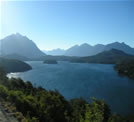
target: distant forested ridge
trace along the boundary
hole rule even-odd
[[[15,72],[23,72],[29,70],[33,69],[32,68],[31,66],[26,63],[22,61],[10,59],[0,58],[0,67],[2,67],[5,71],[6,73]]]
[[[31,59],[24,56],[23,56],[16,54],[11,54],[2,56],[3,58],[10,59],[14,59],[24,61],[30,61]]]
[[[132,60],[134,59],[134,56],[132,55],[126,54],[125,52],[115,49],[110,49],[112,50],[102,52],[98,54],[97,55],[84,57],[78,58],[71,60],[71,62],[86,63],[93,63],[108,64],[114,64],[119,63],[123,61]]]
[[[8,79],[2,69],[0,67],[0,103],[1,101],[4,106],[6,106],[7,111],[11,111],[14,112],[14,116],[21,122],[132,122],[134,121],[134,117],[133,116],[129,117],[121,116],[119,114],[115,114],[111,113],[111,111],[109,107],[104,101],[105,100],[98,100],[94,98],[93,98],[91,103],[89,103],[82,98],[73,99],[69,101],[68,101],[57,91],[48,91],[41,87],[34,87],[29,81],[25,82],[23,80],[14,78]]]
[[[67,61],[77,63],[95,63],[110,64],[115,64],[126,60],[130,60],[134,59],[134,56],[126,53],[120,50],[114,49],[110,49],[112,50],[102,52],[96,55],[92,56],[81,57],[71,56],[55,56],[47,55],[32,59],[28,58],[26,58],[26,57],[15,54],[4,56],[4,58],[13,59],[18,59],[24,61],[43,61],[50,60],[63,61]]]

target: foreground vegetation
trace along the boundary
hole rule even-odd
[[[57,91],[48,91],[40,87],[35,88],[29,81],[25,82],[23,80],[14,78],[10,79],[7,78],[6,75],[2,69],[0,69],[0,101],[2,101],[6,103],[10,103],[11,108],[15,108],[17,114],[18,113],[22,113],[18,115],[19,117],[15,116],[20,120],[18,121],[35,122],[132,122],[134,121],[132,118],[120,117],[122,116],[116,114],[112,114],[109,108],[105,103],[103,100],[99,101],[94,98],[93,97],[92,103],[89,104],[88,102],[81,98],[75,99],[68,101]]]

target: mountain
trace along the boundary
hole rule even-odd
[[[103,52],[105,50],[109,50],[113,48],[116,49],[123,51],[126,53],[133,55],[134,55],[134,48],[132,48],[123,42],[124,43],[115,42],[110,44],[109,44],[104,47]]]
[[[98,44],[94,46],[93,46],[87,44],[83,44],[79,46],[76,47],[78,48],[74,47],[69,48],[71,49],[66,50],[66,51],[65,55],[70,56],[82,56],[82,57],[86,56],[90,56],[95,55],[101,52],[113,49],[113,48],[119,50],[120,50],[124,52],[129,54],[134,55],[134,48],[132,48],[126,44],[125,43],[113,42],[115,43],[111,43],[106,45]]]
[[[32,67],[26,63],[22,61],[10,59],[0,58],[0,67],[2,67],[5,71],[6,73],[15,72],[22,72],[27,71],[32,69]]]
[[[89,56],[98,54],[98,53],[102,52],[105,46],[106,45],[100,44],[96,44],[98,45],[93,46],[93,49],[92,53],[89,54]]]
[[[80,56],[78,57],[92,56],[104,51],[110,50],[114,48],[115,49],[120,50],[124,52],[129,54],[134,55],[134,48],[131,47],[123,42],[124,43],[115,42],[114,43],[106,44],[108,45],[99,44],[92,46],[86,43],[85,43],[81,45],[75,45],[70,48],[66,50],[62,51],[61,55],[70,56]],[[52,50],[52,53],[51,54],[49,53],[51,55],[57,54],[60,55],[60,53],[57,53],[57,50]],[[62,49],[58,49],[59,51]],[[49,52],[51,52],[50,50]]]
[[[20,56],[23,56],[29,58],[35,58],[40,57],[46,55],[41,51],[40,50],[33,41],[29,39],[25,36],[20,35],[22,34],[17,33],[6,37],[5,38],[0,40],[1,42],[1,50],[0,48],[2,55],[6,56],[4,55],[9,55],[16,54]]]
[[[44,57],[45,55],[45,53],[48,55],[61,56],[59,55],[70,56],[75,56],[80,57],[91,56],[95,55],[104,51],[106,51],[110,50],[114,48],[115,49],[120,50],[124,52],[129,54],[134,55],[134,48],[133,48],[128,45],[124,43],[122,43],[116,42],[105,45],[101,44],[99,44],[92,46],[86,43],[85,43],[81,45],[75,45],[70,48],[66,50],[60,49],[56,49],[49,51],[43,51],[43,52],[39,49],[33,41],[29,39],[25,36],[20,35],[22,34],[17,33],[6,37],[6,38],[0,40],[1,44],[0,49],[0,54],[6,58],[13,59],[18,59],[23,61],[28,60],[33,60]]]
[[[132,55],[126,54],[125,52],[115,49],[110,49],[112,50],[102,52],[93,56],[91,56],[83,57],[72,60],[72,62],[76,62],[89,63],[100,63],[109,64],[113,64],[122,62],[126,60],[130,60],[134,59],[134,56]]]
[[[62,49],[58,48],[59,49],[55,49],[48,51],[44,51],[46,50],[42,51],[48,55],[56,55],[54,56],[58,55],[56,56],[60,55],[64,55],[65,51],[66,50]]]
[[[85,43],[81,45],[80,46],[76,45],[66,50],[65,55],[68,56],[89,56],[89,53],[92,52],[93,48],[92,46],[86,43]]]

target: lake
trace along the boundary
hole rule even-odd
[[[25,81],[30,81],[36,86],[41,86],[48,90],[52,90],[57,89],[65,98],[69,100],[69,99],[82,97],[88,101],[90,102],[92,97],[94,97],[98,99],[104,99],[105,101],[110,107],[113,112],[123,114],[129,114],[134,113],[134,80],[131,80],[125,77],[119,77],[117,73],[114,69],[114,65],[108,64],[90,64],[74,63],[66,62],[62,61],[57,64],[43,64],[43,62],[39,61],[28,61],[30,62],[26,62],[31,65],[33,69],[29,71],[20,73],[12,73],[8,74],[8,77],[15,77],[15,78],[19,77],[23,79]]]

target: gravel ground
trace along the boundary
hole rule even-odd
[[[15,119],[12,115],[12,113],[7,113],[1,103],[0,104],[0,122],[17,122],[19,121]]]

